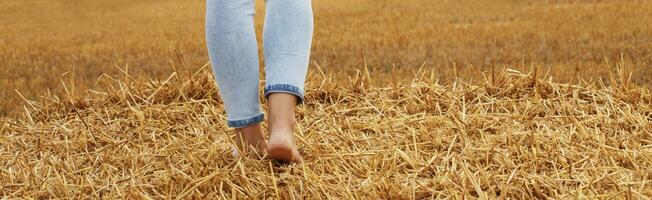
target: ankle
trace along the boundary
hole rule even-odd
[[[276,128],[292,128],[296,122],[295,118],[293,113],[289,114],[279,114],[270,112],[269,123],[271,129]]]
[[[288,122],[285,122],[281,123],[271,123],[269,129],[270,127],[270,131],[281,130],[292,130],[294,126],[294,123]]]
[[[270,135],[283,134],[291,134],[293,131],[293,125],[291,124],[281,124],[279,125],[271,125],[269,131]]]

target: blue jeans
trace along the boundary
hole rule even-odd
[[[227,125],[236,128],[244,127],[261,122],[264,118],[260,108],[259,91],[259,64],[257,42],[254,25],[255,4],[254,0],[207,0],[206,7],[206,36],[209,55],[215,77],[227,115]],[[266,98],[272,93],[289,93],[297,96],[300,104],[303,100],[304,90],[304,84],[308,67],[313,30],[313,18],[311,0],[267,0],[263,34],[263,45],[266,77],[264,94]]]

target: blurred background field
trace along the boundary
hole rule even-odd
[[[652,4],[648,1],[618,0],[544,1],[486,0],[314,0],[313,4],[316,18],[312,63],[333,74],[351,74],[367,65],[376,85],[409,77],[420,67],[434,70],[441,81],[451,81],[455,76],[471,81],[481,79],[481,73],[501,68],[528,69],[537,68],[559,81],[573,81],[579,78],[597,80],[606,78],[608,73],[615,71],[616,64],[624,64],[632,70],[634,83],[650,85],[652,72]],[[137,1],[115,0],[110,1],[90,0],[6,0],[0,2],[0,110],[0,116],[13,116],[22,111],[23,102],[15,90],[19,91],[26,99],[36,99],[40,96],[62,91],[64,81],[72,94],[78,94],[91,87],[101,74],[118,74],[117,66],[128,69],[142,79],[163,79],[173,71],[194,71],[208,62],[203,29],[204,1],[167,0],[163,1],[143,0]],[[263,6],[262,1],[258,5],[257,26],[262,28]]]

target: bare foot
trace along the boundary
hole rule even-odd
[[[232,153],[233,157],[239,157],[243,153],[248,153],[252,152],[261,155],[265,155],[267,147],[263,132],[260,124],[255,124],[250,126],[242,128],[236,129],[236,133],[234,137],[235,142],[237,148],[234,149]]]
[[[284,162],[301,163],[302,159],[297,149],[292,132],[295,122],[294,110],[297,104],[297,97],[291,94],[283,93],[273,93],[268,96],[269,110],[269,123],[270,137],[267,146],[267,157],[273,159]]]
[[[267,145],[267,157],[283,162],[297,163],[301,163],[302,159],[293,140],[293,136],[291,132],[276,132],[271,134],[269,141]]]

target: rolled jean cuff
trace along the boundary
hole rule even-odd
[[[298,97],[298,101],[297,104],[302,104],[304,100],[304,94],[303,90],[298,87],[292,85],[286,84],[276,84],[272,85],[265,86],[265,90],[264,94],[265,98],[268,98],[271,93],[286,93],[294,95]]]
[[[236,128],[241,128],[246,127],[250,125],[262,122],[264,118],[264,114],[262,113],[259,114],[255,116],[243,119],[235,120],[227,120],[227,124],[229,127]]]

